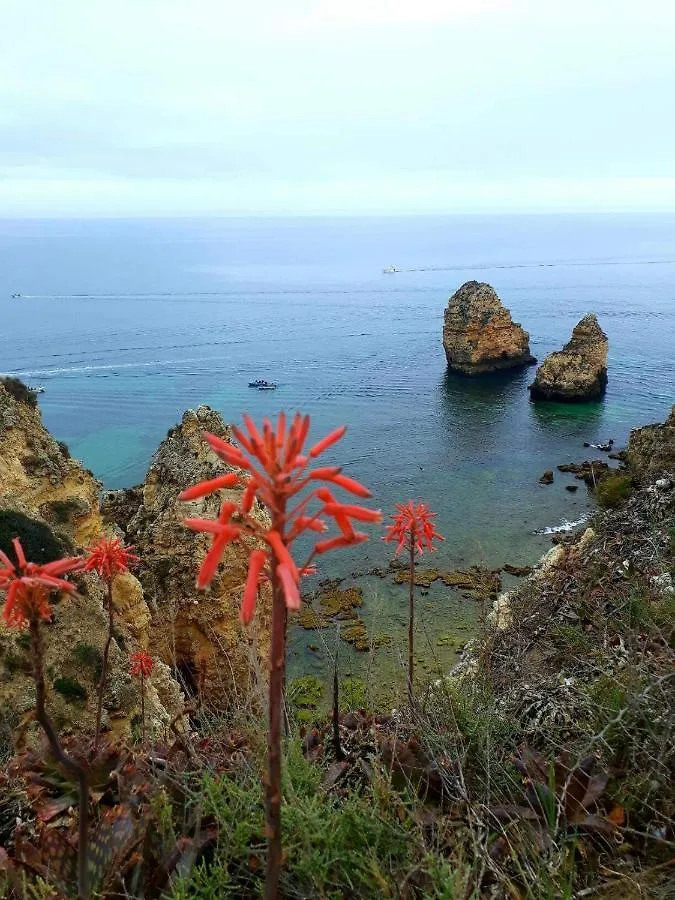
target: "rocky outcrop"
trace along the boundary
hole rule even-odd
[[[648,425],[632,431],[629,440],[626,457],[629,466],[639,481],[648,481],[654,476],[669,474],[675,475],[675,406],[673,406],[669,417],[665,423]]]
[[[68,534],[78,546],[85,544],[100,533],[102,525],[99,507],[99,484],[90,472],[84,469],[79,462],[71,458],[67,446],[55,440],[42,424],[40,412],[36,404],[14,389],[15,382],[0,383],[0,495],[6,508],[11,508],[15,501],[23,509],[50,523],[56,531]]]
[[[46,562],[77,551],[101,534],[103,526],[99,503],[99,483],[70,455],[66,446],[55,441],[43,425],[35,400],[23,385],[11,380],[6,387],[0,382],[0,548],[10,553],[12,537],[19,537],[30,560]],[[46,667],[48,686],[48,708],[59,730],[92,733],[95,724],[96,690],[107,627],[102,586],[95,574],[78,575],[78,593],[57,599],[52,622],[45,624]],[[108,686],[104,699],[103,727],[127,739],[140,706],[139,686],[128,673],[130,652],[148,646],[150,614],[139,582],[131,573],[116,578],[112,591],[119,625],[111,645]],[[25,634],[6,628],[0,619],[0,731],[18,741],[30,723],[35,697]],[[146,702],[149,728],[161,735],[184,701],[167,665],[157,664],[147,686]]]
[[[449,369],[466,374],[478,374],[526,366],[536,362],[529,349],[529,334],[518,324],[513,322],[509,310],[504,307],[493,288],[485,283],[470,281],[461,286],[450,299],[444,316],[443,342]]]
[[[253,626],[254,635],[247,633],[239,623],[239,609],[247,572],[250,547],[238,541],[227,547],[219,572],[208,591],[197,590],[195,584],[198,568],[210,544],[209,536],[189,531],[182,522],[187,517],[216,518],[223,499],[237,500],[241,489],[237,487],[188,503],[178,502],[178,493],[199,481],[209,479],[228,470],[203,439],[203,432],[208,431],[228,440],[232,439],[231,431],[218,413],[203,405],[195,410],[187,410],[179,426],[171,430],[156,452],[141,490],[114,493],[109,499],[115,509],[118,522],[127,519],[126,534],[141,559],[138,574],[151,610],[151,646],[155,654],[176,668],[188,690],[194,689],[196,678],[205,677],[204,690],[206,696],[221,699],[239,689],[245,690],[253,674],[260,671],[260,655],[266,648],[268,587],[261,587],[262,601]],[[253,512],[266,522],[266,512],[259,505]],[[123,509],[125,495],[130,507],[125,513]],[[107,502],[103,514],[110,515]]]
[[[64,595],[55,603],[52,622],[44,624],[45,650],[49,712],[59,732],[93,733],[96,715],[97,687],[106,633],[106,616],[103,609],[103,588],[95,575],[86,575],[78,579],[78,593],[71,595]],[[5,628],[0,622],[0,721],[7,736],[13,735],[14,744],[20,744],[34,728],[35,691],[26,634]],[[133,635],[121,624],[110,647],[109,671],[103,709],[103,727],[114,736],[128,740],[140,711],[141,700],[138,680],[129,675],[129,653],[144,645],[148,633]],[[146,685],[146,723],[150,732],[163,739],[167,734],[169,722],[183,707],[183,696],[168,666],[158,661]],[[123,577],[135,583],[132,575]]]
[[[532,400],[546,400],[576,402],[600,398],[605,390],[607,382],[607,370],[608,338],[599,325],[595,314],[588,314],[575,326],[570,340],[562,350],[551,353],[537,370],[534,381],[529,387]]]

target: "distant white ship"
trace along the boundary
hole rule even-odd
[[[390,265],[383,269],[383,274],[393,274],[397,273],[401,271],[400,269],[392,265]]]

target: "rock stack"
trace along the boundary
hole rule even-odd
[[[524,367],[536,362],[529,349],[529,335],[518,323],[514,323],[508,309],[504,307],[494,289],[489,284],[470,281],[461,286],[450,299],[444,316],[443,342],[449,369],[468,375],[488,373],[500,370]]]
[[[529,387],[532,400],[544,400],[576,402],[600,398],[604,392],[607,382],[607,370],[608,338],[599,325],[595,314],[586,314],[574,328],[570,341],[561,350],[551,353],[537,370],[534,381]]]
[[[256,546],[254,540],[232,542],[223,553],[223,564],[208,591],[197,590],[195,583],[198,569],[211,543],[209,536],[189,530],[182,521],[187,517],[216,518],[223,499],[238,502],[244,484],[186,503],[178,502],[178,496],[185,488],[233,470],[222,462],[203,439],[203,432],[210,432],[230,442],[232,434],[219,413],[206,406],[186,411],[179,425],[171,429],[154,456],[143,485],[131,490],[109,493],[105,498],[104,513],[126,523],[126,534],[129,543],[134,545],[141,560],[136,570],[152,613],[150,628],[151,648],[158,657],[175,664],[189,693],[195,689],[203,674],[205,698],[222,700],[249,684],[252,671],[262,671],[260,661],[266,650],[268,638],[268,615],[271,593],[269,584],[260,587],[261,602],[256,617],[257,647],[250,646],[239,624],[239,610],[248,570],[248,553]],[[257,504],[252,512],[264,524],[268,523],[267,512]]]

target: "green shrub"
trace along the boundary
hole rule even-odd
[[[102,655],[100,650],[93,645],[85,642],[78,642],[75,647],[73,653],[75,661],[81,666],[90,668],[96,681],[99,679],[102,671]]]
[[[8,376],[0,378],[0,382],[8,393],[16,400],[26,404],[34,408],[37,406],[37,394],[33,391],[23,382],[19,378]]]
[[[74,515],[80,514],[84,511],[85,506],[81,500],[74,498],[67,498],[69,499],[50,501],[47,506],[51,515],[44,516],[60,524],[68,524]]]
[[[431,854],[432,850],[416,817],[421,813],[417,803],[384,787],[381,793],[367,788],[362,795],[354,791],[342,800],[323,786],[324,774],[322,768],[305,760],[296,741],[290,741],[286,747],[283,784],[284,801],[282,821],[285,862],[282,880],[283,896],[340,900],[345,897],[372,900],[399,896],[402,883],[410,888],[405,896],[451,898],[463,896],[466,885],[450,862]],[[204,776],[198,801],[204,817],[212,817],[219,823],[219,843],[213,860],[198,864],[189,875],[172,885],[171,900],[260,897],[264,872],[264,816],[259,775],[253,766],[234,777]]]
[[[77,680],[69,676],[62,676],[54,679],[53,684],[54,689],[63,696],[70,702],[84,701],[87,697],[87,690]]]
[[[295,708],[297,717],[302,720],[310,720],[312,716],[306,714],[315,712],[323,698],[324,687],[320,679],[315,676],[310,675],[296,678],[289,683],[287,691],[287,700]]]
[[[341,710],[346,711],[351,711],[358,709],[365,708],[367,704],[367,695],[366,686],[362,679],[355,677],[349,677],[342,680],[339,686],[339,705]]]
[[[599,505],[605,508],[615,508],[620,506],[631,495],[633,484],[632,479],[630,475],[618,474],[612,474],[604,478],[598,483],[595,493]]]
[[[8,650],[5,654],[4,659],[4,664],[7,671],[11,674],[22,672],[30,674],[32,670],[30,661],[25,654],[16,652],[12,650]]]
[[[69,549],[53,532],[45,523],[36,521],[18,512],[3,509],[0,513],[0,547],[11,559],[15,560],[14,550],[12,544],[13,538],[18,537],[21,541],[26,557],[30,561],[42,564],[54,561],[66,555]]]
[[[560,624],[551,630],[551,638],[556,647],[560,650],[574,655],[582,653],[588,653],[593,646],[593,642],[590,636],[582,630],[581,626],[569,624]]]

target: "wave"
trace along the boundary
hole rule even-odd
[[[439,266],[428,266],[401,268],[398,272],[436,272],[455,271],[520,269],[531,268],[597,267],[610,266],[629,266],[664,265],[675,264],[675,260],[669,259],[662,260],[589,260],[542,262],[504,264],[492,263],[485,263],[469,265]]]
[[[554,526],[548,526],[534,532],[533,533],[537,535],[550,535],[569,532],[586,523],[589,517],[588,515],[584,515],[579,519],[575,521],[564,521],[562,524]]]

